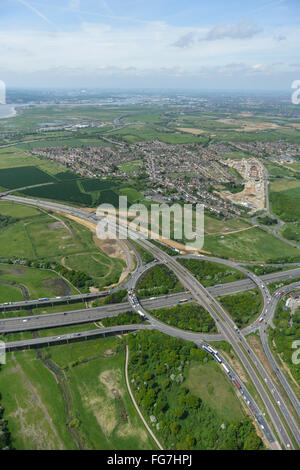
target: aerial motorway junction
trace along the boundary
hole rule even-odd
[[[133,310],[148,322],[136,325],[125,325],[66,335],[11,342],[5,343],[8,351],[81,340],[93,337],[154,328],[166,334],[194,342],[199,347],[207,351],[218,363],[239,394],[258,424],[271,449],[296,449],[300,448],[299,413],[299,400],[280,370],[268,344],[266,333],[267,326],[272,325],[272,321],[280,295],[277,291],[271,296],[267,286],[271,275],[259,277],[247,270],[247,268],[227,260],[209,257],[207,259],[232,266],[244,273],[246,277],[244,281],[239,281],[230,286],[217,287],[207,289],[173,256],[168,255],[165,251],[144,238],[137,238],[135,233],[129,233],[129,237],[152,254],[157,262],[167,265],[174,273],[189,294],[188,300],[197,302],[205,308],[216,322],[218,335],[204,335],[183,330],[164,324],[149,314],[148,308],[154,309],[179,301],[174,297],[163,297],[141,302],[135,294],[135,286],[140,276],[148,266],[142,267],[139,260],[135,271],[126,284],[128,291],[128,301],[125,310]],[[264,307],[260,320],[240,331],[226,311],[216,299],[223,291],[236,292],[258,286],[262,294]],[[17,331],[43,328],[47,328],[46,324],[53,326],[53,321],[58,326],[79,322],[81,315],[92,315],[88,321],[110,315],[116,315],[119,308],[124,312],[124,305],[117,304],[95,309],[85,309],[81,311],[62,312],[57,314],[6,319],[0,322],[0,332]],[[234,370],[209,343],[221,339],[228,341],[248,375],[263,404],[263,410],[258,405]],[[43,200],[39,200],[7,195],[3,199],[35,206],[77,218],[95,225],[100,221],[95,213],[78,208]],[[268,371],[246,340],[246,335],[255,331],[259,332],[269,366]],[[274,280],[297,278],[300,271],[296,269],[274,275]],[[72,299],[55,298],[57,299],[39,299],[33,302],[39,304],[42,302],[61,303]],[[0,308],[13,310],[17,306],[1,304]],[[269,372],[270,368],[277,376],[276,385]],[[105,296],[109,292],[101,292],[97,296]],[[84,302],[88,298],[80,297]],[[18,308],[26,308],[24,304]],[[285,290],[293,287],[288,285]]]

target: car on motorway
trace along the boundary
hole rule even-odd
[[[29,322],[28,321],[28,319],[23,319],[23,323]]]

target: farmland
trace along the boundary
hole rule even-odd
[[[48,186],[44,186],[23,190],[22,193],[23,195],[38,198],[45,198],[53,200],[64,201],[76,204],[87,206],[92,206],[92,198],[90,194],[86,194],[81,192],[78,185],[77,181],[66,181],[62,183],[58,183]]]
[[[54,182],[54,179],[49,175],[34,167],[16,167],[18,168],[4,169],[0,170],[0,186],[11,189],[39,184],[48,183]]]
[[[117,208],[119,205],[119,195],[127,196],[129,204],[132,204],[139,200],[143,199],[143,195],[133,188],[127,187],[129,185],[121,185],[116,182],[101,180],[78,179],[76,180],[66,181],[44,186],[22,190],[22,195],[31,197],[48,199],[56,201],[61,201],[80,206],[92,207],[96,207],[101,204],[111,204]]]
[[[61,173],[66,171],[64,167],[42,159],[32,155],[25,151],[16,147],[11,147],[7,148],[0,148],[0,169],[16,168],[21,167],[28,167],[28,166],[37,168],[46,173],[53,176],[56,174]]]
[[[120,195],[127,196],[129,204],[163,202],[203,202],[205,206],[205,237],[204,250],[219,258],[256,263],[252,268],[258,276],[265,272],[259,262],[300,262],[300,251],[255,224],[271,222],[261,211],[255,219],[249,207],[229,203],[219,195],[223,187],[235,193],[243,188],[244,180],[238,172],[228,167],[226,159],[256,158],[266,166],[269,173],[271,211],[287,223],[279,231],[290,240],[300,241],[299,212],[300,187],[298,163],[287,165],[276,163],[277,153],[270,144],[267,152],[261,143],[273,143],[284,152],[294,152],[300,133],[285,118],[278,124],[268,115],[258,115],[256,111],[244,116],[225,110],[222,104],[207,105],[199,101],[197,106],[174,105],[109,107],[103,106],[34,106],[21,110],[14,119],[0,121],[1,144],[9,147],[0,148],[0,187],[29,197],[59,201],[89,209],[105,202],[118,207]],[[263,446],[222,368],[208,355],[194,344],[148,330],[120,337],[106,338],[8,354],[8,364],[0,372],[1,396],[16,449],[79,449],[133,450],[156,449],[130,399],[125,380],[125,342],[129,347],[129,377],[133,393],[146,419],[166,450],[218,449],[255,450]],[[0,208],[0,302],[73,294],[112,287],[127,275],[125,260],[107,255],[115,255],[113,243],[108,242],[111,251],[101,251],[87,228],[62,215],[1,200]],[[217,333],[215,321],[201,305],[193,302],[151,311],[151,315],[163,323],[185,330],[206,333]],[[176,276],[166,265],[158,263],[140,277],[135,288],[139,299],[182,292],[183,287]],[[181,258],[180,262],[206,287],[245,279],[244,273],[223,264],[196,258]],[[218,299],[240,329],[258,318],[262,308],[262,297],[258,288]],[[143,322],[140,316],[125,311],[118,316],[95,323],[13,334],[0,339],[14,340],[84,331],[111,325]],[[298,319],[290,329],[291,316],[282,307],[275,318],[274,342],[290,366],[287,336],[296,337]],[[94,302],[95,307],[125,300],[128,292],[124,289]],[[153,255],[133,242],[143,264],[153,261]],[[56,313],[62,310],[61,305],[37,308],[32,314]],[[64,305],[64,311],[88,308],[89,302]],[[2,318],[28,315],[28,311],[2,312]],[[164,245],[162,250],[175,256],[179,253]],[[285,142],[291,143],[291,148],[285,149]],[[277,268],[268,267],[271,273]]]

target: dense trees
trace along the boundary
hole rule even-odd
[[[231,316],[238,327],[242,328],[248,325],[252,321],[260,314],[262,307],[262,297],[259,289],[253,289],[253,290],[225,296],[218,298],[218,300]]]
[[[99,299],[95,301],[94,300],[93,306],[97,306],[107,304],[121,303],[127,296],[127,291],[126,289],[123,289],[119,290],[110,294],[104,298]]]
[[[240,280],[246,276],[244,274],[233,268],[223,265],[214,262],[194,259],[179,259],[180,263],[190,270],[197,279],[200,282],[206,287],[212,286],[221,283],[225,283]]]
[[[91,277],[84,272],[80,271],[70,270],[66,268],[58,263],[55,263],[55,265],[53,269],[67,279],[72,284],[76,287],[82,289],[88,289],[89,286],[93,285],[93,281]]]
[[[0,214],[0,230],[1,230],[18,221],[18,219],[8,216]]]
[[[211,332],[217,332],[214,320],[204,308],[198,304],[194,303],[190,303],[188,304],[180,304],[174,307],[163,308],[154,310],[150,312],[152,316],[156,317],[163,322],[176,327],[183,329],[202,332],[206,333]]]
[[[118,315],[119,316],[105,318],[102,320],[102,324],[106,327],[118,325],[120,325],[137,324],[142,323],[142,319],[140,315],[134,312],[126,312]]]
[[[149,297],[155,295],[164,295],[176,292],[179,292],[183,290],[183,288],[175,275],[169,268],[164,265],[156,265],[146,272],[140,279],[136,287],[137,295],[142,298]]]
[[[258,276],[262,276],[263,275],[272,273],[277,272],[283,271],[287,269],[286,267],[275,266],[257,265],[249,265],[244,267],[246,268],[246,269],[252,272]]]
[[[293,363],[292,356],[296,350],[292,348],[293,341],[299,340],[300,336],[300,310],[299,308],[292,314],[291,310],[285,306],[285,300],[281,300],[278,305],[274,318],[275,330],[270,330],[270,335],[271,341],[273,338],[280,356],[289,367],[298,384],[300,381],[300,370],[299,365]]]
[[[249,450],[262,448],[262,442],[256,434],[252,423],[248,418],[238,421],[226,422],[206,403],[199,396],[195,396],[185,385],[185,378],[188,373],[191,363],[199,362],[201,364],[213,361],[212,357],[202,350],[197,348],[193,343],[166,336],[159,332],[152,330],[129,335],[127,339],[130,351],[129,373],[131,386],[140,407],[165,449],[245,449]]]
[[[228,183],[223,183],[223,187],[224,186],[226,187],[224,188],[232,193],[238,193],[244,190],[244,184],[233,182],[226,182]]]
[[[268,216],[263,216],[265,217],[258,217],[258,220],[261,224],[269,226],[273,225],[277,225],[278,224],[278,220]]]

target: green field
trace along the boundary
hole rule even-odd
[[[248,222],[240,219],[234,218],[225,220],[221,220],[211,216],[207,214],[205,214],[204,228],[206,236],[213,235],[218,235],[216,234],[224,235],[233,231],[245,229],[251,226]]]
[[[86,206],[92,206],[92,198],[90,194],[82,193],[78,185],[78,181],[66,181],[62,183],[56,183],[52,185],[43,186],[24,190],[21,192],[26,196],[37,198],[42,198],[54,200],[63,201]]]
[[[133,172],[137,170],[139,170],[142,165],[142,160],[133,160],[129,162],[121,165],[118,167],[122,172],[131,174]]]
[[[243,415],[241,407],[238,401],[236,398],[231,386],[224,376],[224,374],[218,365],[214,361],[209,361],[205,364],[200,364],[196,363],[192,364],[189,370],[186,383],[191,392],[205,400],[208,404],[210,406],[217,411],[218,415],[226,421],[237,420],[241,419]]]
[[[111,132],[108,134],[112,137],[118,138],[118,140],[124,141],[130,143],[145,141],[159,140],[166,143],[173,144],[196,143],[202,143],[208,141],[205,137],[189,134],[175,130],[171,130],[167,128],[157,127],[153,125],[149,124],[142,125],[138,124],[134,125],[128,126],[123,129],[119,129]]]
[[[20,167],[0,170],[0,186],[10,189],[18,188],[28,186],[53,182],[55,181],[54,178],[42,171],[37,168],[32,166],[26,167]]]
[[[35,351],[27,351],[7,355],[7,365],[2,367],[1,376],[1,390],[2,400],[5,410],[5,418],[8,422],[9,428],[12,435],[12,441],[13,447],[19,450],[50,449],[72,449],[76,448],[65,427],[65,408],[62,395],[54,377],[35,356]]]
[[[288,176],[289,177],[293,176],[293,172],[286,167],[284,167],[281,165],[267,161],[264,161],[264,165],[267,169],[271,180],[275,178],[284,178]]]
[[[52,348],[37,354],[33,351],[19,352],[8,355],[7,362],[0,373],[2,401],[12,438],[13,446],[17,449],[99,449],[116,450],[129,449],[151,449],[155,448],[133,406],[125,384],[124,371],[125,351],[119,338],[107,338]],[[51,365],[53,373],[49,370]]]
[[[4,258],[15,257],[23,257],[29,259],[37,259],[45,257],[50,259],[60,257],[68,254],[86,251],[88,244],[91,251],[92,244],[90,231],[74,223],[57,216],[52,216],[41,211],[17,204],[4,201],[0,203],[0,214],[11,213],[20,220],[0,231],[0,257]]]
[[[102,286],[117,283],[125,265],[121,259],[109,257],[97,248],[93,239],[92,232],[83,226],[62,216],[49,214],[37,209],[5,201],[0,201],[0,216],[9,214],[14,217],[13,222],[0,230],[0,260],[13,260],[23,259],[38,263],[40,259],[49,262],[57,262],[62,265],[66,265],[75,270],[82,271],[95,280],[96,285]]]
[[[279,230],[280,234],[285,238],[296,242],[300,242],[300,222],[298,221],[294,221],[296,222],[287,223]]]
[[[52,271],[48,270],[0,264],[0,302],[16,301],[32,299],[36,299],[44,297],[51,297],[75,294],[77,292],[68,282]]]
[[[257,227],[256,227],[236,233],[230,234],[223,236],[205,236],[204,250],[211,252],[215,256],[241,261],[268,262],[278,262],[283,260],[287,262],[295,262],[300,259],[300,250],[292,247],[280,240],[276,238],[271,234]]]
[[[4,282],[3,283],[1,274],[0,274],[1,278],[0,283],[0,303],[18,301],[22,301],[23,297],[21,289],[17,287],[6,282]],[[1,267],[0,269],[0,273],[1,273]]]
[[[0,149],[0,169],[3,169],[33,166],[40,169],[40,170],[53,176],[66,171],[65,168],[60,165],[53,163],[48,160],[42,159],[32,155],[22,149],[15,147],[9,147]]]
[[[299,221],[300,217],[300,181],[290,180],[280,180],[279,182],[275,182],[271,184],[270,200],[271,208],[272,212],[284,221],[289,222],[295,222]]]
[[[90,253],[88,257],[84,254],[81,254],[65,257],[65,265],[75,270],[80,270],[89,274],[93,279],[100,290],[103,287],[118,283],[121,274],[126,264],[122,259],[113,259],[113,260],[103,253],[96,252]]]

